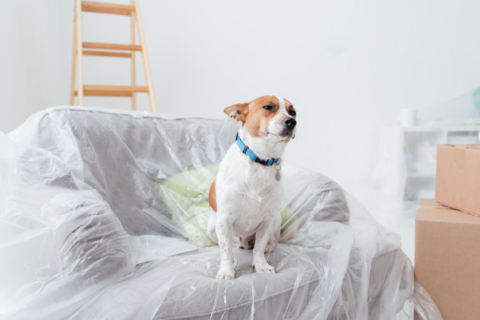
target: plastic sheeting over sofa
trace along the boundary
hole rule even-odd
[[[252,251],[234,249],[236,279],[232,281],[215,280],[220,261],[218,247],[199,248],[188,242],[189,231],[172,218],[173,211],[189,210],[189,219],[196,215],[191,206],[204,195],[194,192],[190,201],[166,201],[158,192],[160,186],[180,174],[218,164],[234,140],[237,126],[233,121],[192,118],[174,118],[137,112],[112,111],[101,109],[58,107],[34,115],[23,125],[8,135],[0,134],[0,318],[9,319],[333,319],[413,319],[413,307],[427,319],[442,319],[426,292],[420,287],[415,291],[412,265],[400,248],[399,238],[376,223],[366,210],[334,182],[325,176],[283,163],[284,203],[297,217],[285,225],[284,232],[300,227],[294,238],[266,255],[268,263],[275,267],[276,274],[257,274],[252,268]]]

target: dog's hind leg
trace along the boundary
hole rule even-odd
[[[248,239],[250,237],[239,237],[237,243],[237,248],[242,249],[249,249],[250,247]]]
[[[218,239],[215,228],[215,218],[216,214],[212,209],[212,213],[209,219],[208,225],[207,228],[207,232],[210,237],[214,242],[218,243]]]

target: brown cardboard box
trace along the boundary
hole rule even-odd
[[[480,217],[475,216],[456,210],[445,207],[429,199],[420,199],[416,219],[415,242],[415,278],[428,292],[436,304],[445,320],[480,320]]]
[[[480,145],[438,145],[437,150],[437,166],[436,181],[435,200],[439,203],[463,211],[475,214],[480,216]]]

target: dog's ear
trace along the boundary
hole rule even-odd
[[[232,118],[236,121],[244,121],[246,116],[248,112],[248,103],[239,103],[241,104],[236,104],[228,107],[224,109],[224,112],[231,118]]]

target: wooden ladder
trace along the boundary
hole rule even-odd
[[[132,97],[132,110],[136,110],[136,92],[147,92],[149,95],[150,108],[152,112],[156,112],[156,108],[150,72],[143,29],[139,7],[138,0],[130,0],[130,5],[125,5],[106,3],[75,0],[75,12],[74,35],[72,66],[72,76],[70,104],[74,106],[74,97],[78,95],[78,105],[82,106],[84,96],[125,97]],[[102,43],[82,42],[82,11],[130,16],[131,24],[131,44],[116,44]],[[131,86],[83,85],[83,55],[95,56],[125,58],[131,58]],[[136,69],[135,52],[140,51],[142,55],[147,86],[136,86]],[[76,60],[78,55],[78,73],[77,78],[78,90],[75,90]],[[140,45],[136,45],[135,28],[135,21],[137,23]]]

